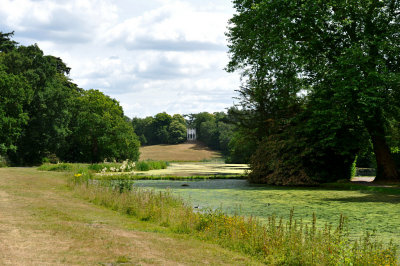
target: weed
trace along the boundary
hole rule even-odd
[[[169,164],[168,162],[164,161],[140,161],[136,163],[135,170],[140,171],[145,171],[162,169],[166,169]]]
[[[397,261],[397,249],[392,243],[385,245],[375,240],[372,236],[368,234],[356,241],[352,241],[346,228],[346,218],[341,215],[337,228],[333,228],[327,225],[323,228],[318,228],[315,213],[310,223],[294,220],[294,209],[290,211],[289,218],[285,221],[274,216],[270,216],[266,223],[261,223],[259,219],[252,217],[247,218],[237,215],[229,216],[218,210],[206,210],[202,212],[197,212],[180,198],[173,195],[170,190],[162,191],[148,190],[130,186],[130,189],[116,189],[112,181],[92,181],[86,182],[71,182],[73,188],[85,198],[92,202],[135,217],[140,220],[155,223],[169,228],[173,232],[192,235],[259,258],[268,264],[325,265],[395,265]]]

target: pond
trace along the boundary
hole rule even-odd
[[[329,223],[336,229],[341,213],[347,217],[349,233],[353,236],[361,236],[365,230],[376,231],[379,238],[386,242],[392,239],[400,246],[400,195],[393,195],[355,191],[329,190],[317,188],[296,188],[278,187],[249,184],[246,180],[225,179],[221,180],[181,181],[157,180],[143,180],[135,181],[135,186],[156,189],[170,189],[176,194],[200,209],[213,209],[220,208],[228,214],[238,213],[247,216],[255,216],[262,220],[266,219],[271,215],[285,218],[289,217],[290,210],[294,207],[295,218],[307,222],[311,222],[312,213],[316,214],[319,227]]]

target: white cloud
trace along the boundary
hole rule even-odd
[[[70,76],[79,86],[88,89],[93,88],[98,89],[119,100],[128,117],[152,115],[164,111],[171,113],[193,113],[203,111],[220,111],[232,104],[232,97],[237,94],[233,91],[239,87],[239,77],[235,74],[228,74],[223,69],[228,61],[225,35],[227,21],[233,14],[230,2],[225,0],[147,0],[121,0],[117,1],[105,0],[69,1],[53,0],[0,0],[0,31],[15,30],[15,39],[25,45],[37,43],[45,53],[61,57],[72,69]]]

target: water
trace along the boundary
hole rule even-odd
[[[347,217],[349,230],[352,235],[359,236],[366,231],[376,231],[382,240],[387,241],[392,238],[396,243],[400,244],[400,195],[391,195],[375,193],[365,193],[358,191],[327,190],[316,188],[290,188],[266,186],[249,184],[246,180],[236,180],[226,179],[221,180],[181,181],[159,180],[143,180],[135,181],[135,186],[156,189],[156,190],[169,188],[176,194],[200,209],[213,209],[220,208],[228,214],[238,213],[245,216],[255,216],[264,221],[271,215],[287,218],[292,208],[294,208],[296,219],[301,219],[306,222],[311,222],[312,214],[316,213],[319,227],[329,224],[336,228],[341,214]]]

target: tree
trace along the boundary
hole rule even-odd
[[[316,151],[333,151],[335,155],[340,150],[344,165],[351,159],[350,153],[357,153],[357,146],[362,142],[355,132],[366,130],[372,142],[377,164],[377,180],[398,180],[399,176],[386,141],[388,119],[395,116],[399,108],[398,102],[400,74],[400,37],[398,33],[400,29],[400,2],[390,0],[376,0],[360,1],[354,0],[300,1],[280,0],[264,1],[234,0],[237,13],[231,20],[228,34],[231,59],[227,69],[230,71],[241,70],[247,81],[241,90],[245,105],[260,122],[257,128],[267,136],[272,131],[281,129],[291,119],[302,113],[290,111],[299,100],[304,100],[308,119],[304,128]],[[262,117],[269,119],[276,125],[270,128],[268,121],[262,121]],[[314,133],[322,133],[316,139]],[[326,161],[330,157],[322,156]],[[355,136],[355,142],[350,140]],[[352,144],[349,148],[345,144]]]
[[[186,137],[187,131],[186,122],[183,116],[178,114],[174,114],[172,118],[172,120],[169,126],[169,143],[174,144],[182,143],[186,141]]]
[[[8,137],[0,141],[1,150],[9,155],[14,163],[25,164],[40,163],[43,157],[50,153],[57,154],[63,146],[66,137],[69,133],[69,124],[71,117],[69,108],[71,100],[77,89],[66,76],[70,69],[58,58],[51,56],[45,56],[37,45],[19,46],[13,41],[9,40],[12,34],[0,34],[0,57],[1,93],[0,113],[4,112],[3,119],[4,124],[0,122],[1,131]]]
[[[82,91],[81,95],[77,98],[75,116],[75,124],[72,125],[72,133],[69,140],[70,146],[68,154],[71,158],[69,160],[85,162],[99,162],[105,159],[126,160],[124,159],[137,160],[139,157],[139,141],[134,131],[131,123],[126,121],[123,112],[122,108],[116,100],[109,97],[97,90],[90,90],[86,91]]]
[[[170,125],[169,128],[169,143],[171,144],[175,144],[182,143],[186,141],[186,135],[187,131],[186,126],[185,124],[181,123],[177,120],[173,120]]]

